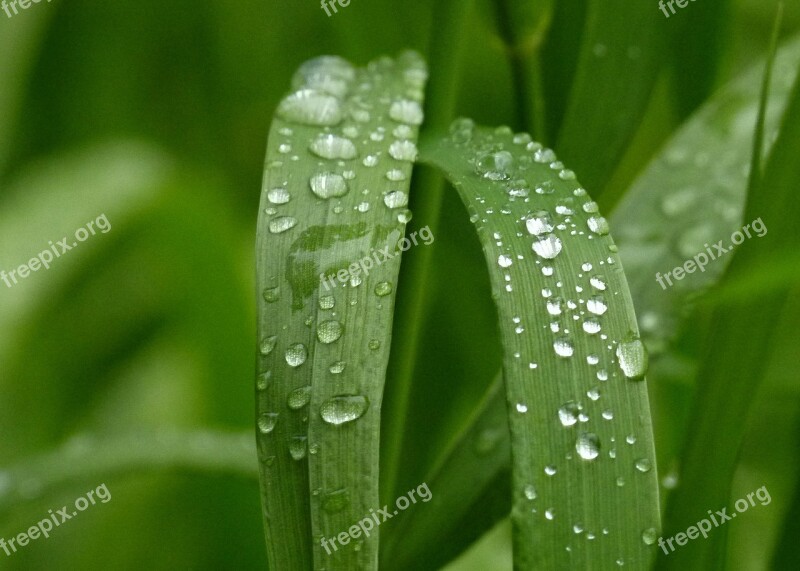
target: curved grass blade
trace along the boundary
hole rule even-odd
[[[705,250],[707,246],[727,238],[745,222],[743,213],[748,181],[748,170],[753,148],[753,135],[762,91],[763,63],[748,70],[726,87],[685,124],[629,190],[611,217],[612,225],[629,278],[632,296],[640,313],[643,338],[652,353],[661,353],[674,335],[689,303],[694,295],[714,285],[724,273],[731,261],[732,256],[722,256],[708,263],[703,272],[693,272],[671,286],[662,276],[660,286],[657,278]],[[766,142],[773,141],[778,130],[788,96],[797,73],[797,62],[800,57],[800,39],[796,39],[780,48],[775,62],[764,126]]]
[[[510,129],[474,128],[471,121],[462,119],[453,124],[450,137],[433,138],[423,143],[421,158],[443,170],[457,190],[474,220],[484,251],[499,315],[512,452],[512,517],[516,568],[569,568],[606,569],[620,562],[643,569],[654,554],[652,544],[659,526],[658,493],[651,426],[644,378],[646,362],[625,278],[605,220],[571,171],[526,134],[513,135]]]
[[[421,98],[427,71],[417,55],[408,52],[395,61],[384,57],[359,70],[340,58],[326,57],[302,65],[293,82],[295,90],[282,101],[270,132],[257,243],[260,352],[257,383],[257,425],[264,520],[271,569],[373,569],[377,566],[378,532],[347,545],[326,542],[378,507],[378,444],[382,391],[390,344],[394,290],[402,251],[412,244],[402,234],[410,214],[406,209],[412,163],[416,156],[417,127],[422,121]]]

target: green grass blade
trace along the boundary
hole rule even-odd
[[[642,319],[644,339],[652,353],[660,353],[674,336],[687,305],[693,295],[715,284],[725,272],[732,258],[724,256],[708,264],[703,272],[688,274],[671,288],[665,280],[663,288],[656,280],[656,274],[664,274],[705,249],[704,245],[728,236],[741,226],[748,181],[748,169],[753,147],[753,128],[757,119],[764,67],[759,65],[748,70],[721,91],[688,122],[678,132],[634,184],[614,212],[611,220],[629,278],[632,295]],[[781,47],[776,58],[765,117],[765,140],[771,141],[778,128],[793,81],[797,74],[796,62],[800,56],[800,38]]]
[[[608,569],[619,560],[634,568],[645,568],[654,553],[649,541],[659,526],[657,478],[646,388],[643,380],[646,363],[627,286],[606,222],[597,212],[597,207],[549,149],[543,149],[526,135],[513,135],[509,129],[475,129],[467,119],[454,124],[450,137],[425,140],[421,159],[442,169],[459,192],[475,224],[484,250],[499,316],[512,453],[512,520],[514,527],[515,565],[520,568],[563,568]]]
[[[413,160],[416,156],[417,125],[422,122],[421,99],[427,71],[419,57],[408,52],[396,61],[384,57],[359,70],[340,58],[323,58],[306,63],[294,79],[295,92],[282,101],[270,132],[259,221],[257,250],[260,352],[257,385],[257,426],[266,535],[270,565],[272,569],[373,569],[377,566],[378,536],[324,549],[321,540],[336,536],[378,507],[378,445],[382,392],[391,338],[392,312],[400,260],[398,247],[409,215],[405,209]],[[371,272],[358,272],[358,261],[374,255]],[[330,288],[321,284],[320,274],[342,276]]]
[[[665,32],[663,18],[651,3],[620,0],[593,0],[588,3],[587,13],[576,70],[556,146],[562,158],[581,174],[584,184],[598,196],[602,193],[635,133],[645,112],[661,66]]]
[[[459,554],[486,531],[508,513],[508,469],[510,463],[506,404],[503,394],[502,377],[498,376],[489,386],[489,390],[470,420],[442,453],[424,480],[435,493],[425,509],[403,512],[398,520],[388,543],[381,553],[382,567],[389,569],[437,569]]]
[[[673,535],[706,516],[706,510],[727,507],[733,478],[750,411],[774,346],[775,325],[792,288],[788,285],[761,295],[756,299],[741,301],[720,307],[713,314],[711,327],[697,379],[698,388],[680,470],[680,479],[688,484],[678,488],[668,504],[665,534]],[[749,274],[754,266],[766,258],[776,262],[787,258],[800,247],[800,229],[796,222],[800,214],[800,203],[795,195],[800,182],[800,163],[796,160],[800,139],[800,80],[796,82],[789,99],[779,135],[768,159],[763,178],[748,199],[745,220],[763,219],[769,232],[757,240],[747,240],[740,247],[729,270],[730,279],[740,279]],[[693,542],[659,558],[659,569],[722,569],[724,565],[727,529],[723,527],[701,542]]]

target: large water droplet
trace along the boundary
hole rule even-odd
[[[643,379],[646,373],[648,365],[648,356],[644,345],[640,339],[633,337],[621,342],[618,346],[616,351],[616,355],[619,361],[620,368],[627,379],[637,381]]]
[[[297,410],[307,406],[311,398],[312,387],[310,385],[301,387],[290,392],[287,398],[287,406],[293,410]]]
[[[578,416],[580,412],[580,408],[575,402],[569,402],[562,406],[558,411],[558,416],[560,421],[563,426],[567,427],[575,425],[578,421]]]
[[[404,140],[402,141],[394,141],[389,148],[389,153],[392,158],[402,161],[408,161],[412,162],[416,160],[417,154],[417,146],[411,141]]]
[[[561,240],[553,234],[548,234],[541,237],[533,243],[532,248],[536,254],[545,259],[553,259],[561,252],[562,246]]]
[[[599,455],[600,447],[600,443],[597,435],[590,433],[581,433],[578,438],[575,445],[578,455],[585,460],[594,460]]]
[[[399,190],[395,190],[387,193],[384,197],[384,203],[387,207],[392,209],[406,206],[408,203],[408,197],[405,192]]]
[[[317,331],[317,337],[321,343],[328,344],[335,342],[340,338],[343,332],[343,327],[339,321],[333,320],[328,320],[319,324]]]
[[[306,457],[307,449],[307,437],[303,436],[295,436],[291,438],[289,445],[289,450],[291,457],[295,460],[299,461]]]
[[[513,156],[507,151],[499,151],[480,155],[476,160],[475,168],[478,174],[487,179],[496,181],[509,179],[511,170],[513,165]]]
[[[268,200],[273,204],[279,205],[284,204],[289,202],[291,198],[290,194],[286,188],[281,187],[277,187],[268,191],[267,196]]]
[[[268,336],[263,339],[260,346],[260,353],[265,356],[270,354],[273,350],[277,342],[277,335],[271,335],[273,336]]]
[[[294,343],[285,351],[285,361],[292,367],[297,367],[305,363],[308,355],[306,346],[301,343]]]
[[[606,312],[608,308],[603,297],[598,295],[587,300],[586,305],[588,311],[596,315],[602,315]]]
[[[263,434],[267,434],[273,431],[277,421],[278,417],[278,413],[261,413],[258,418],[258,425],[259,431]]]
[[[413,125],[421,125],[424,117],[422,108],[418,102],[409,100],[400,100],[394,102],[391,106],[389,112],[390,118],[398,122]]]
[[[357,151],[355,145],[350,139],[332,134],[321,134],[310,145],[309,150],[320,157],[328,159],[354,159],[357,155]]]
[[[555,341],[553,346],[555,351],[558,356],[567,358],[572,356],[574,352],[574,348],[569,338],[565,337],[561,337]]]
[[[647,458],[643,458],[635,461],[634,465],[636,469],[640,472],[645,473],[649,472],[651,469],[651,463]]]
[[[297,223],[297,219],[293,217],[287,216],[282,216],[271,219],[268,226],[270,233],[276,234],[284,232],[294,227]]]
[[[369,401],[366,397],[359,395],[350,395],[346,396],[339,396],[329,399],[323,403],[320,409],[320,415],[323,420],[329,424],[338,425],[353,421],[361,417],[365,413],[369,406]]]
[[[315,175],[310,179],[310,187],[313,193],[319,197],[325,199],[344,196],[348,191],[348,187],[344,177],[338,174],[326,172]]]
[[[300,89],[283,99],[278,108],[277,113],[282,119],[291,122],[315,126],[333,126],[339,124],[343,118],[341,105],[338,98],[314,89]]]
[[[526,228],[531,235],[538,236],[553,231],[553,225],[548,212],[544,211],[536,211],[531,217],[526,220]]]
[[[606,219],[602,217],[598,216],[592,216],[587,220],[587,224],[590,230],[596,234],[601,235],[607,235],[609,232],[609,226]]]
[[[266,302],[270,303],[274,303],[280,299],[280,287],[268,287],[263,290],[263,297]]]

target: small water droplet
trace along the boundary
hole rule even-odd
[[[379,349],[381,345],[380,341],[376,339],[373,339],[368,342],[368,347],[369,349],[374,351]]]
[[[496,181],[509,179],[514,160],[512,155],[507,151],[497,151],[499,152],[488,153],[478,156],[475,163],[476,172],[484,178],[490,180]]]
[[[394,141],[389,148],[389,153],[392,158],[401,161],[408,161],[412,162],[415,161],[418,153],[416,145],[410,141],[405,140],[401,141]]]
[[[563,301],[561,297],[556,297],[547,300],[547,309],[548,313],[552,316],[556,316],[562,314],[562,307]]]
[[[529,500],[535,500],[537,497],[536,489],[535,488],[532,484],[527,484],[529,485],[526,485],[523,492],[524,492],[524,496]]]
[[[600,316],[606,312],[608,308],[603,297],[598,295],[587,300],[586,305],[587,310],[591,313]]]
[[[349,189],[343,176],[334,173],[326,172],[312,176],[310,180],[310,187],[313,193],[320,198],[327,199],[334,197],[340,197],[346,195]]]
[[[651,463],[647,458],[643,458],[635,461],[635,466],[638,471],[644,473],[648,473],[651,469]]]
[[[554,518],[554,512],[553,508],[550,508],[545,511],[545,518],[548,520],[553,520]]]
[[[318,301],[320,309],[325,310],[329,310],[334,308],[335,304],[335,299],[331,294],[326,296],[321,296]]]
[[[594,460],[599,455],[600,447],[600,443],[597,435],[590,433],[581,433],[576,442],[575,448],[580,457],[585,460]]]
[[[510,267],[513,263],[513,262],[512,258],[506,255],[500,255],[498,258],[497,262],[500,267],[505,268]]]
[[[317,331],[317,337],[322,344],[329,344],[335,342],[340,338],[343,332],[343,327],[339,321],[333,320],[328,320],[319,324]]]
[[[644,345],[640,339],[634,337],[630,337],[619,344],[616,351],[616,355],[619,361],[620,367],[628,380],[636,381],[644,379],[648,366],[648,356]]]
[[[516,410],[521,413],[525,413],[528,411],[528,407],[524,404],[520,403],[517,403],[516,406]]]
[[[277,342],[277,335],[272,335],[264,338],[261,343],[260,348],[260,353],[265,356],[270,354],[273,350]]]
[[[287,203],[290,201],[291,197],[289,193],[286,188],[281,187],[277,187],[268,191],[267,196],[268,200],[272,203],[278,205]]]
[[[313,126],[334,126],[341,122],[343,118],[341,105],[338,97],[312,89],[300,89],[282,100],[277,110],[277,114],[286,121]]]
[[[263,297],[266,302],[270,303],[274,303],[280,299],[280,287],[269,287],[264,289],[263,293]]]
[[[597,319],[593,318],[589,318],[584,321],[582,325],[583,330],[588,334],[592,335],[596,334],[601,331],[601,324]]]
[[[350,139],[332,134],[321,134],[310,145],[309,150],[318,156],[327,159],[354,159],[357,155],[357,151],[355,145]]]
[[[546,475],[551,476],[556,475],[557,471],[556,467],[552,465],[549,465],[545,466],[544,471]]]
[[[531,235],[538,236],[551,232],[553,229],[553,225],[548,212],[544,211],[537,211],[529,218],[525,222],[527,230]]]
[[[297,367],[301,365],[306,361],[308,354],[306,346],[301,343],[294,343],[285,351],[285,361],[292,367]]]
[[[297,410],[307,406],[310,401],[312,388],[310,385],[301,387],[290,392],[287,398],[287,406],[293,410]]]
[[[643,542],[647,545],[653,545],[656,541],[658,537],[658,533],[656,529],[651,527],[646,529],[642,532],[642,538]]]
[[[383,199],[384,203],[387,207],[392,209],[396,208],[405,207],[408,203],[408,197],[404,191],[400,190],[393,190],[385,194]]]
[[[450,126],[450,134],[454,142],[459,143],[465,143],[471,140],[475,124],[471,119],[465,118],[457,118]]]
[[[379,161],[378,157],[375,155],[368,155],[362,160],[362,164],[366,167],[373,167],[377,165]]]
[[[406,176],[402,170],[398,169],[391,169],[386,172],[385,177],[389,180],[393,182],[398,182],[406,180]]]
[[[389,112],[390,118],[397,122],[413,125],[421,125],[424,119],[423,110],[418,102],[409,100],[400,100],[394,102],[391,106]]]
[[[362,416],[367,410],[369,406],[369,401],[366,397],[359,395],[347,395],[343,396],[337,396],[327,400],[322,405],[320,409],[320,416],[324,421],[334,425],[339,425],[356,420]]]
[[[392,284],[386,281],[382,281],[377,284],[374,289],[375,293],[378,297],[383,297],[387,296],[391,294],[393,290]]]
[[[292,228],[297,224],[297,220],[293,217],[287,216],[281,216],[270,220],[268,227],[270,232],[274,234],[278,234],[286,231]]]
[[[263,434],[268,434],[272,432],[277,422],[278,417],[278,413],[261,413],[258,418],[258,425],[259,431]]]
[[[590,230],[596,234],[601,236],[609,234],[609,226],[607,221],[605,218],[598,216],[592,216],[587,220],[587,224]]]
[[[561,252],[562,246],[561,240],[553,234],[548,234],[541,237],[533,243],[532,248],[536,254],[545,259],[553,259]]]
[[[574,348],[570,341],[567,337],[561,337],[556,340],[553,345],[555,351],[558,356],[566,358],[572,356],[574,352]]]
[[[569,402],[558,409],[558,416],[560,421],[563,426],[567,427],[575,425],[578,421],[578,415],[580,411],[580,407],[574,402]]]
[[[304,459],[306,457],[307,449],[307,437],[303,436],[295,436],[290,439],[289,446],[289,451],[292,458],[297,461]]]

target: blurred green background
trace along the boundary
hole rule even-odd
[[[9,288],[0,282],[0,497],[4,486],[2,469],[66,444],[77,434],[153,434],[166,429],[245,431],[252,429],[255,331],[253,249],[266,134],[276,106],[301,61],[325,53],[338,54],[358,64],[411,47],[425,54],[437,27],[430,1],[355,1],[329,19],[316,1],[168,2],[77,0],[36,4],[10,19],[0,12],[0,268],[9,271],[103,213],[113,230],[92,237],[42,271]],[[88,510],[46,540],[37,540],[9,558],[0,552],[0,569],[264,569],[266,562],[256,479],[199,471],[167,470],[109,477],[101,471],[88,480],[47,493],[37,491],[35,473],[24,500],[0,505],[0,536],[8,538],[97,485],[106,483],[114,499]],[[679,124],[716,88],[765,53],[777,3],[763,0],[703,1],[664,23],[666,40],[659,80],[641,129],[605,192],[610,206]],[[434,313],[429,323],[421,382],[490,377],[500,364],[499,348],[487,342],[484,332],[494,327],[483,263],[457,200],[450,195],[437,242]],[[762,568],[789,504],[797,467],[798,405],[792,334],[786,334],[786,351],[778,351],[744,453],[738,489],[755,490],[769,473],[773,498],[781,494],[784,504],[753,512],[746,532],[731,524],[732,568]],[[479,0],[469,14],[458,92],[458,112],[484,124],[516,124],[511,72],[491,0]],[[503,523],[457,563],[452,569],[510,569],[508,530]],[[563,34],[547,46],[546,88],[556,93],[573,79],[567,61],[574,50]],[[665,404],[680,418],[689,394],[679,368]],[[412,442],[419,466],[409,465],[408,481],[416,482],[432,443]],[[783,36],[800,30],[800,5],[787,5]],[[558,2],[565,12],[580,13],[585,1]],[[657,443],[676,441],[674,434],[657,434]],[[475,307],[474,316],[464,317],[462,307]],[[455,274],[463,286],[447,287]],[[558,113],[547,119],[557,129]]]

